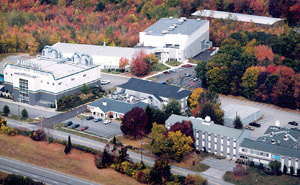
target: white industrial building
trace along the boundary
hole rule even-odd
[[[154,52],[158,59],[163,62],[170,60],[184,61],[191,57],[193,57],[205,50],[211,48],[212,44],[209,40],[209,20],[193,19],[188,19],[184,17],[180,18],[175,18],[171,17],[169,18],[163,18],[158,21],[139,34],[139,46],[149,47],[156,48],[151,52]]]
[[[225,115],[224,116],[225,126],[232,127],[233,127],[233,122],[237,116],[239,116],[244,126],[245,125],[246,125],[257,120],[262,116],[261,114],[261,110],[257,108],[246,106],[239,105],[233,104],[228,105],[221,108],[223,109]]]
[[[4,78],[5,88],[12,94],[14,101],[25,103],[32,105],[38,105],[46,107],[50,107],[50,105],[56,104],[57,100],[64,95],[71,94],[75,92],[80,91],[83,84],[87,84],[89,86],[96,85],[100,85],[101,76],[100,65],[94,65],[92,58],[87,55],[82,55],[80,59],[74,60],[75,54],[71,61],[68,59],[63,59],[58,52],[54,51],[49,52],[43,51],[44,56],[39,56],[36,58],[25,61],[19,60],[15,63],[6,63],[4,67]]]

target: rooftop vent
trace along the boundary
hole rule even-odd
[[[182,21],[186,21],[188,19],[185,17],[180,17],[179,21],[182,20]]]
[[[270,135],[270,137],[273,137],[274,136],[274,132],[271,132]]]
[[[283,138],[286,142],[289,138],[287,134],[286,135],[285,134]]]
[[[263,137],[263,141],[266,141],[268,139],[265,137]]]
[[[172,20],[174,18],[171,16],[168,18]]]
[[[200,18],[196,18],[198,19],[196,20],[200,22],[202,20]]]
[[[272,144],[276,144],[275,140],[273,138],[271,141]]]
[[[166,30],[162,30],[163,35],[164,34],[167,34],[169,32]]]
[[[105,101],[103,101],[103,106],[107,106],[107,102]]]

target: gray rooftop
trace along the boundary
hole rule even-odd
[[[195,16],[199,16],[216,18],[227,19],[235,20],[245,22],[253,22],[259,24],[272,25],[277,22],[279,21],[283,21],[283,19],[279,18],[268,17],[264,16],[251,15],[247,14],[234,13],[222,11],[211,10],[207,10],[203,9],[205,10],[200,10],[193,13],[192,15]]]
[[[100,66],[99,65],[85,66],[87,65],[79,64],[74,64],[74,63],[70,61],[66,61],[63,63],[59,63],[58,61],[51,59],[46,59],[38,58],[39,57],[31,59],[30,59],[25,62],[30,63],[37,64],[38,68],[32,67],[28,65],[15,62],[16,63],[7,63],[7,65],[11,65],[20,66],[26,68],[30,68],[40,71],[53,74],[54,78],[57,79],[61,78],[80,72],[96,67]],[[24,75],[26,74],[21,74]],[[31,75],[34,76],[36,75]]]
[[[148,34],[158,36],[166,35],[162,33],[163,30],[167,30],[168,32],[168,34],[173,34],[190,35],[200,28],[206,24],[210,23],[209,22],[208,20],[199,20],[201,21],[194,19],[187,19],[181,23],[179,23],[180,18],[162,18],[142,32],[150,33]],[[169,29],[170,25],[171,27],[172,25],[176,25],[176,27],[172,30]]]
[[[126,57],[127,59],[131,59],[132,57],[133,56],[141,51],[141,48],[118,47],[108,46],[93,45],[81,44],[61,43],[59,42],[55,44],[52,47],[58,50],[63,53],[70,53],[72,54],[76,52],[90,54],[90,55],[107,56],[122,57]],[[149,50],[152,50],[149,48],[142,48],[147,54]]]
[[[236,113],[239,117],[240,115],[241,120],[242,120],[257,112],[261,111],[260,109],[252,107],[239,105],[235,104],[230,104],[221,108],[223,109],[225,114],[224,116],[225,118],[229,118],[234,120],[236,117]]]
[[[288,147],[296,147],[297,144],[298,146],[298,142],[297,142],[300,138],[300,130],[283,128],[284,127],[270,126],[266,131],[263,136],[260,137],[256,140],[261,141],[263,141],[271,144],[272,142],[272,140],[276,142],[276,144],[281,146]]]
[[[212,124],[208,125],[202,123],[204,120],[201,118],[188,117],[172,114],[166,121],[166,123],[170,123],[173,124],[177,122],[182,122],[183,120],[190,121],[191,121],[193,125],[193,129],[200,130],[219,135],[237,139],[241,136],[243,132],[247,132],[249,130],[242,130],[231,128],[216,124],[210,123]]]
[[[102,111],[106,113],[107,112],[112,111],[125,114],[125,113],[129,111],[133,108],[135,107],[139,107],[144,109],[148,104],[141,102],[133,103],[129,103],[120,101],[107,98],[103,98],[99,100],[89,104],[91,106],[99,107]],[[102,104],[104,103],[102,102],[106,102],[107,104],[106,106]]]
[[[157,97],[158,96],[168,98],[173,98],[178,99],[178,100],[186,97],[190,95],[191,91],[182,89],[182,88],[165,84],[144,80],[139,79],[135,78],[131,78],[129,81],[123,84],[118,86],[118,87],[126,89],[128,89],[153,95]]]
[[[244,140],[241,145],[241,147],[243,147],[260,151],[268,152],[274,154],[286,156],[298,158],[300,158],[300,150],[299,150],[292,148],[282,146],[275,144],[271,144],[266,142],[254,140],[248,139],[244,139]]]

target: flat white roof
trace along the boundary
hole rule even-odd
[[[88,54],[93,55],[103,56],[124,57],[130,60],[133,56],[141,51],[141,48],[120,47],[106,46],[94,45],[80,44],[62,43],[58,42],[51,47],[54,48],[58,50],[63,53],[69,53],[73,54],[76,52]],[[152,49],[144,48],[142,49],[147,53]]]
[[[57,61],[50,59],[44,59],[34,58],[26,61],[31,62],[38,65],[38,67],[32,67],[28,65],[24,64],[18,64],[17,62],[13,63],[8,63],[9,65],[22,66],[22,67],[34,69],[38,71],[47,72],[51,73],[54,75],[55,79],[58,79],[67,76],[83,71],[99,66],[100,65],[85,66],[87,65],[79,64],[74,64],[73,62],[69,61],[67,61],[63,63],[58,63]]]
[[[232,104],[222,107],[223,111],[224,109],[224,116],[225,118],[229,118],[234,120],[236,117],[236,113],[239,117],[240,115],[241,120],[242,120],[257,112],[261,111],[260,109],[252,107],[240,105]]]
[[[203,9],[205,10],[200,10],[193,13],[192,15],[195,16],[209,17],[216,18],[228,19],[240,21],[245,22],[253,22],[259,24],[272,25],[277,22],[280,21],[284,20],[280,18],[275,18],[263,16],[251,15],[246,14],[234,13],[222,11],[209,10]]]

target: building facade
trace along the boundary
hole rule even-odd
[[[109,118],[117,118],[122,119],[125,114],[133,108],[135,107],[139,107],[143,109],[145,109],[148,104],[142,102],[130,103],[120,101],[107,98],[103,98],[99,100],[89,104],[88,106],[87,104],[87,110],[93,113],[92,114],[92,115],[97,118],[104,118],[102,119]]]
[[[5,87],[13,96],[13,100],[19,102],[26,103],[32,105],[38,105],[46,107],[50,107],[51,105],[56,104],[57,100],[64,95],[71,94],[75,92],[80,91],[83,84],[87,84],[89,86],[100,85],[101,77],[100,65],[94,65],[91,58],[85,58],[83,62],[65,60],[55,51],[50,51],[48,56],[39,56],[36,58],[25,61],[20,60],[15,63],[5,63],[4,70]]]
[[[215,124],[210,120],[205,120],[201,118],[187,117],[172,114],[166,121],[166,128],[168,129],[177,122],[181,122],[184,120],[192,122],[194,132],[195,142],[195,146],[197,150],[206,151],[210,153],[226,157],[232,159],[237,159],[240,157],[239,150],[241,143],[247,138],[251,138],[251,131],[247,130],[240,130],[219,125]]]
[[[144,99],[150,105],[159,109],[162,109],[164,105],[167,105],[171,98],[178,100],[181,105],[183,111],[185,109],[187,105],[187,100],[191,92],[182,88],[164,84],[159,83],[150,81],[133,78],[132,77],[129,81],[117,87],[117,92],[120,94],[125,94],[128,96],[134,96],[140,99]]]
[[[169,18],[163,18],[158,21],[139,34],[139,46],[151,47],[156,48],[151,52],[154,52],[158,59],[163,62],[170,60],[184,61],[191,57],[193,57],[205,50],[211,48],[212,44],[209,40],[209,21],[205,20],[197,19],[188,19],[184,17],[176,18],[171,17]]]

